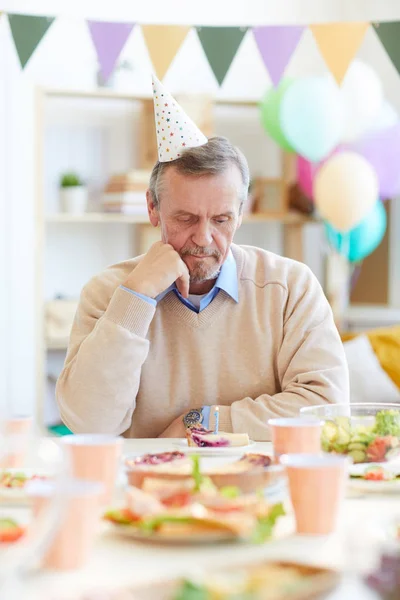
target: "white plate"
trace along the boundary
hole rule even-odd
[[[187,534],[170,536],[159,534],[157,532],[147,533],[130,526],[119,525],[110,523],[112,530],[118,534],[136,541],[143,541],[160,544],[188,545],[211,544],[222,542],[229,542],[246,541],[246,540],[228,532],[209,532],[202,534],[192,535],[188,536]]]
[[[381,467],[387,471],[391,472],[396,476],[400,475],[400,459],[397,458],[391,461],[376,463],[371,462],[369,463],[362,463],[350,464],[349,469],[349,474],[352,476],[359,477],[363,475],[366,469],[373,467]]]
[[[179,448],[188,454],[198,454],[204,456],[219,456],[223,455],[240,456],[248,451],[255,446],[255,442],[251,440],[248,445],[244,446],[234,446],[212,447],[196,447],[188,446],[187,439],[183,438],[173,442],[173,445]]]
[[[25,487],[16,487],[14,488],[4,487],[0,485],[0,505],[8,504],[21,503],[28,503],[28,497],[25,491]],[[5,472],[14,474],[18,473],[22,473],[29,477],[36,475],[40,475],[45,476],[46,474],[42,471],[33,469],[17,468],[7,468],[5,469],[0,469],[0,473]]]
[[[350,478],[348,483],[348,487],[353,491],[364,493],[390,494],[394,493],[396,494],[400,494],[400,479],[393,480],[389,481],[375,481],[367,480],[360,478]]]

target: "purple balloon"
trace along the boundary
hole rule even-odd
[[[367,159],[374,168],[378,176],[380,193],[380,198],[392,198],[400,193],[400,121],[397,124],[389,128],[373,133],[358,141],[348,146],[348,148],[360,154]]]

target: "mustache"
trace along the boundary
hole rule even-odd
[[[214,257],[218,259],[221,257],[221,252],[216,249],[212,249],[204,247],[200,247],[196,246],[198,247],[183,248],[180,253],[180,257],[189,256],[210,256]]]

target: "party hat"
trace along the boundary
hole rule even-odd
[[[208,140],[191,119],[186,114],[183,110],[157,78],[153,75],[153,97],[159,162],[170,162],[180,157],[183,150],[204,145]]]

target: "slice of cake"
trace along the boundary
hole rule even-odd
[[[194,446],[201,447],[222,447],[243,446],[247,446],[249,443],[249,438],[248,434],[242,433],[232,433],[220,432],[216,435],[214,432],[203,427],[193,427],[186,430],[186,435],[189,446],[194,447]]]

